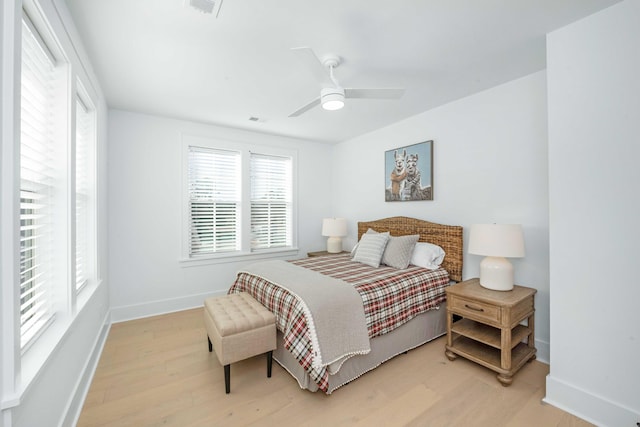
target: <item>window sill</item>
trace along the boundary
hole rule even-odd
[[[180,265],[184,268],[209,265],[247,261],[251,260],[270,259],[297,256],[299,255],[299,248],[295,247],[289,247],[291,248],[264,250],[257,252],[237,252],[225,254],[221,254],[204,257],[192,258],[183,258],[179,260]]]
[[[3,397],[0,403],[0,410],[9,409],[20,405],[24,397],[29,391],[59,349],[68,333],[73,323],[90,298],[94,295],[97,288],[101,285],[101,280],[93,284],[87,284],[78,298],[76,313],[75,315],[66,315],[56,314],[55,319],[35,342],[21,355],[20,366],[20,379],[13,394],[9,395]]]

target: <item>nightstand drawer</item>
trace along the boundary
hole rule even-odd
[[[501,320],[501,311],[500,307],[482,302],[478,301],[470,300],[449,294],[449,300],[448,302],[450,310],[461,316],[482,321],[487,321],[493,324],[499,324]]]

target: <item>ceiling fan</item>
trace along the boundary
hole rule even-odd
[[[289,117],[296,117],[304,113],[314,107],[320,105],[327,110],[335,110],[343,108],[345,98],[374,99],[399,99],[404,93],[404,89],[400,88],[342,88],[334,76],[334,70],[340,63],[340,58],[335,55],[329,55],[321,62],[312,49],[308,47],[300,47],[291,49],[301,60],[305,62],[316,78],[322,86],[320,96],[290,114]]]

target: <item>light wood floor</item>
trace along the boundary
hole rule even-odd
[[[528,364],[515,376],[513,385],[506,388],[499,384],[493,372],[460,358],[450,362],[444,355],[444,337],[397,357],[328,396],[301,390],[295,380],[274,361],[272,378],[266,378],[266,355],[233,364],[231,368],[231,394],[224,393],[224,373],[213,352],[209,354],[202,317],[202,308],[149,318],[114,324],[111,329],[77,426],[340,426],[591,426],[587,422],[542,402],[548,366],[536,361]]]

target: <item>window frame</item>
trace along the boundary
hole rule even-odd
[[[182,200],[180,204],[181,214],[181,245],[179,263],[184,267],[240,261],[244,260],[293,256],[298,254],[297,188],[297,150],[203,136],[183,134],[181,150],[181,170],[182,177],[181,188]],[[201,147],[206,149],[234,151],[240,154],[241,169],[240,224],[240,250],[208,254],[195,257],[190,256],[190,221],[188,180],[189,162],[189,150],[190,146]],[[252,251],[251,246],[251,200],[250,159],[251,153],[270,156],[287,157],[291,159],[291,246],[263,249]]]
[[[70,177],[74,184],[74,204],[71,208],[74,212],[74,222],[73,226],[74,232],[73,241],[69,243],[74,246],[74,290],[77,295],[98,279],[97,272],[97,193],[97,138],[98,113],[94,102],[79,78],[76,82],[76,91],[73,101],[75,108],[72,120],[74,126],[73,139],[74,137],[73,152],[74,175]],[[81,143],[78,139],[78,108],[83,108],[88,117],[89,126],[86,144],[84,148],[85,162],[85,167],[86,195],[78,187],[78,148]],[[85,198],[84,209],[85,209],[83,221],[84,231],[84,280],[79,285],[77,274],[79,224],[78,223],[78,199],[79,195]]]

